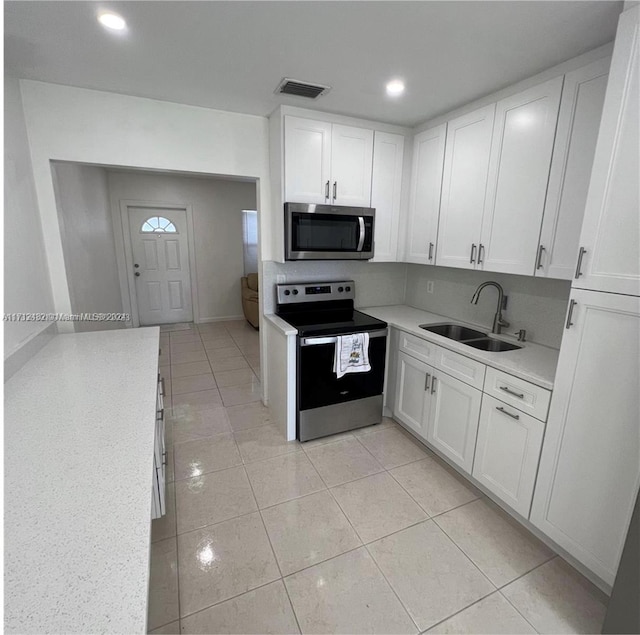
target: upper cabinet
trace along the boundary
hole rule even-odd
[[[373,262],[392,262],[397,260],[399,220],[400,215],[404,149],[404,136],[376,131],[374,135],[373,170],[371,197],[371,207],[376,208],[374,241],[375,245]]]
[[[571,280],[574,276],[580,236],[596,144],[609,71],[610,59],[604,58],[566,74],[564,83],[541,234],[534,275]]]
[[[477,261],[483,270],[526,275],[533,275],[544,207],[563,79],[558,77],[497,102],[483,221]]]
[[[369,207],[371,203],[371,190],[373,155],[373,130],[335,124],[286,115],[284,126],[284,175],[285,201],[294,202]]]
[[[421,264],[435,264],[438,224],[446,132],[446,124],[423,131],[414,137],[412,174],[406,257],[404,261]]]
[[[448,122],[437,246],[437,265],[475,269],[481,229],[495,111],[495,103]]]
[[[635,6],[621,15],[614,48],[599,134],[597,141],[575,271],[574,287],[579,288],[640,296],[640,193],[638,185],[638,176],[640,172],[640,131],[639,127],[640,91],[640,44],[639,23],[640,7]]]

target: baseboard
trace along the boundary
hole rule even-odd
[[[48,343],[58,334],[58,327],[57,322],[52,322],[43,327],[41,330],[31,335],[15,350],[6,357],[4,361],[4,381],[5,383]]]
[[[210,323],[226,321],[237,320],[243,320],[245,319],[244,315],[240,314],[241,315],[236,315],[216,317],[211,317],[199,318],[198,323]]]

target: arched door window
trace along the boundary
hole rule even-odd
[[[149,217],[142,225],[141,230],[142,233],[177,233],[177,230],[174,224],[169,220],[161,216]]]

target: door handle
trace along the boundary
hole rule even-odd
[[[428,260],[431,261],[433,257],[433,249],[434,245],[431,241],[429,244]]]
[[[484,249],[484,245],[483,244],[479,244],[478,254],[478,258],[477,263],[479,265],[483,263],[483,261],[482,257]]]
[[[584,255],[587,251],[584,247],[580,247],[579,252],[575,275],[575,279],[577,279],[582,275],[583,275],[581,271],[582,263]]]
[[[497,410],[503,414],[508,416],[516,420],[519,420],[519,415],[515,415],[507,411],[503,408],[503,407],[500,406],[496,407],[496,411]]]
[[[363,216],[358,217],[359,229],[359,239],[357,247],[357,251],[362,252],[365,239],[365,222]]]
[[[325,198],[328,199],[329,199],[330,195],[330,181],[328,180],[325,185]]]
[[[538,270],[542,268],[542,256],[544,251],[546,251],[545,247],[541,244],[540,243],[538,250],[538,255],[536,265],[536,270]]]
[[[337,200],[337,181],[334,181],[333,188],[333,199],[334,201]]]
[[[433,395],[435,393],[436,389],[436,377],[434,376],[432,377],[431,388],[431,395]]]
[[[426,373],[425,382],[425,386],[424,390],[427,391],[429,390],[429,381],[431,376],[430,373]]]
[[[471,248],[470,263],[471,264],[475,264],[475,258],[476,244],[472,244]]]

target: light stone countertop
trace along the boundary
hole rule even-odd
[[[151,520],[151,502],[159,337],[158,327],[57,335],[5,384],[5,632],[36,633],[146,633]]]
[[[264,317],[280,330],[284,335],[289,336],[297,335],[297,329],[278,316],[274,314],[265,314]]]
[[[517,343],[515,337],[503,336],[493,336],[523,346],[519,350],[496,352],[482,351],[420,328],[420,324],[433,324],[445,322],[454,322],[477,329],[490,335],[491,328],[483,325],[471,324],[448,317],[428,312],[405,305],[396,305],[392,306],[366,307],[357,309],[379,319],[386,321],[389,325],[480,362],[530,382],[546,389],[552,390],[556,371],[559,350],[529,342]]]

